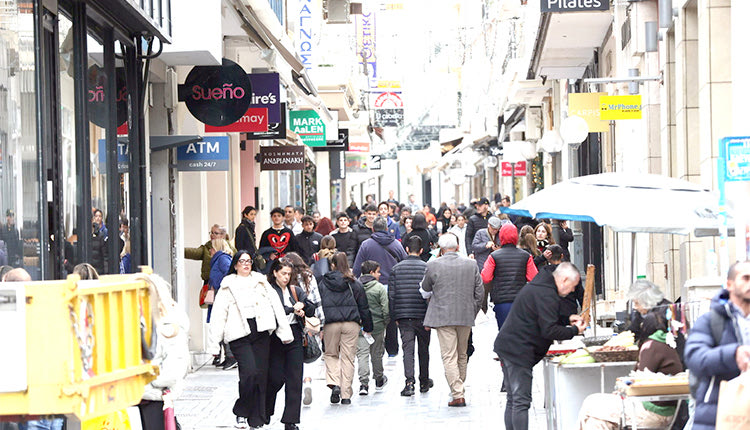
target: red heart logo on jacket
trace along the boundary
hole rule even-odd
[[[278,253],[282,254],[288,246],[290,242],[291,236],[290,232],[285,232],[279,235],[272,233],[268,235],[268,237],[270,244]]]

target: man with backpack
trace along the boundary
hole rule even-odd
[[[750,368],[750,261],[734,263],[729,269],[727,276],[727,287],[719,292],[711,301],[711,310],[698,319],[691,330],[685,348],[685,359],[691,378],[691,393],[696,401],[693,430],[706,430],[715,428],[716,424],[720,382],[732,379]]]

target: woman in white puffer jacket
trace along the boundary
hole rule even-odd
[[[239,365],[239,397],[233,408],[238,428],[261,427],[266,421],[265,402],[267,378],[269,366],[270,335],[274,333],[285,344],[291,343],[294,337],[280,299],[263,275],[252,271],[252,254],[245,250],[239,250],[233,257],[229,274],[223,280],[214,300],[209,331],[208,353],[215,354],[219,352],[219,342],[223,340],[228,343]]]

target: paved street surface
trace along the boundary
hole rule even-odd
[[[480,312],[474,332],[475,352],[469,362],[467,381],[467,408],[449,408],[450,391],[445,378],[436,335],[432,335],[430,349],[430,372],[436,386],[424,395],[418,392],[412,397],[400,397],[404,384],[402,355],[392,358],[384,357],[385,368],[389,381],[381,393],[374,390],[374,381],[370,383],[370,395],[358,396],[359,383],[355,369],[354,394],[351,405],[329,404],[330,390],[325,385],[325,373],[322,359],[305,367],[305,375],[313,378],[313,403],[308,407],[303,406],[300,428],[304,430],[358,429],[503,429],[503,414],[505,406],[505,393],[500,392],[502,374],[499,362],[493,360],[492,344],[497,331],[494,316],[490,311],[486,316]],[[175,412],[184,430],[203,430],[233,427],[235,420],[231,409],[237,396],[237,369],[225,371],[212,367],[209,360],[205,366],[188,376],[185,389],[175,405]],[[530,414],[530,429],[546,429],[543,405],[543,382],[537,365],[534,377],[534,400]],[[279,420],[284,406],[282,389],[278,397],[276,412],[266,429],[284,429]]]

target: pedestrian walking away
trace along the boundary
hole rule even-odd
[[[430,300],[425,316],[424,325],[435,329],[437,333],[446,379],[451,389],[451,400],[449,406],[466,406],[464,384],[466,380],[468,359],[467,350],[469,336],[476,317],[481,307],[484,290],[479,271],[475,262],[458,254],[458,241],[454,235],[447,234],[440,237],[438,243],[443,255],[435,260],[428,262],[421,288],[424,292],[423,297]]]
[[[424,320],[427,309],[427,302],[420,293],[420,285],[424,277],[427,265],[420,257],[420,250],[422,246],[420,237],[415,235],[407,238],[405,243],[408,257],[394,266],[389,280],[388,293],[392,311],[392,318],[396,323],[401,336],[403,355],[405,386],[401,393],[402,396],[410,396],[415,394],[415,344],[418,345],[419,372],[420,392],[425,393],[432,387],[433,383],[429,375],[429,358],[430,328],[425,326]]]
[[[375,382],[375,387],[378,391],[382,390],[388,380],[384,373],[383,362],[385,329],[390,319],[388,294],[384,285],[379,282],[381,276],[380,269],[380,264],[371,260],[363,262],[361,269],[362,274],[359,279],[365,291],[369,309],[373,323],[373,332],[368,336],[361,330],[358,340],[357,350],[358,372],[360,383],[359,395],[367,395],[369,391],[370,371],[370,362],[372,365],[372,378]]]
[[[354,372],[354,361],[360,329],[367,333],[373,333],[373,323],[364,289],[359,281],[357,281],[349,268],[345,253],[338,252],[330,260],[330,271],[323,276],[320,286],[321,301],[326,320],[322,333],[324,345],[324,359],[327,385],[331,390],[330,403],[351,404],[352,390],[352,383]]]

